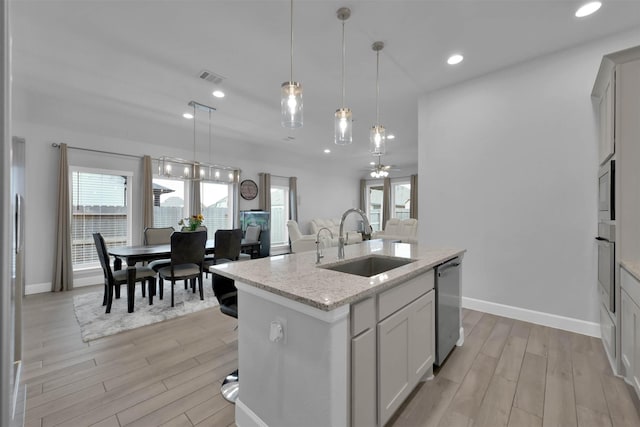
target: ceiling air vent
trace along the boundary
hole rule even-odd
[[[220,84],[225,78],[210,71],[204,70],[199,73],[199,78],[212,83],[216,84]]]

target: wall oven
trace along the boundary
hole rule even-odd
[[[599,220],[604,221],[615,221],[615,193],[614,189],[615,183],[615,160],[608,160],[600,169],[598,177],[598,202]]]

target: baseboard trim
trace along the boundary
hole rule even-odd
[[[515,319],[568,331],[599,338],[601,337],[600,328],[600,324],[595,322],[590,322],[543,312],[517,307],[466,297],[462,297],[462,307],[487,313]]]
[[[44,283],[27,284],[25,287],[25,295],[44,293],[51,292],[52,290],[52,286],[51,282],[42,282]],[[77,288],[89,286],[94,286],[98,284],[102,284],[104,280],[103,276],[102,275],[98,276],[92,276],[88,277],[74,278],[74,288]]]
[[[51,287],[51,282],[43,282],[45,283],[41,283],[29,284],[25,285],[25,295],[28,295],[42,293],[51,292],[52,288]]]

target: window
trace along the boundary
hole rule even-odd
[[[178,222],[183,218],[187,216],[185,212],[186,188],[184,180],[176,179],[157,178],[153,177],[153,184],[154,203],[153,212],[153,221],[154,227],[171,227],[178,228]]]
[[[154,177],[153,181],[154,203],[154,227],[173,227],[178,230],[180,220],[194,214],[195,210],[190,207],[189,187],[192,181]],[[200,181],[201,212],[205,219],[203,225],[207,227],[208,237],[212,239],[217,229],[229,229],[233,227],[234,188],[233,184],[207,181]]]
[[[221,229],[229,229],[233,227],[233,186],[229,184],[216,182],[201,182],[201,202],[202,206],[201,211],[204,217],[204,224],[207,228],[209,238],[213,238],[216,230]]]
[[[367,188],[367,216],[373,231],[382,231],[382,211],[383,189],[383,185],[369,185]]]
[[[398,181],[392,183],[391,188],[392,193],[391,196],[392,203],[391,204],[391,218],[404,219],[410,218],[410,203],[411,185],[409,181]]]
[[[272,177],[271,184],[271,247],[289,245],[289,238],[286,223],[289,219],[289,187],[287,178]]]
[[[72,181],[72,262],[74,270],[98,267],[99,263],[92,233],[100,232],[104,238],[107,246],[117,246],[130,244],[131,238],[131,197],[130,184],[132,173],[128,172],[106,171],[76,167],[71,167]]]
[[[405,178],[392,180],[390,187],[391,191],[390,198],[391,201],[390,206],[389,218],[405,219],[410,218],[410,201],[411,188],[410,181]],[[380,231],[385,226],[382,224],[383,208],[383,185],[378,181],[367,184],[366,191],[366,212],[372,227],[374,231]]]

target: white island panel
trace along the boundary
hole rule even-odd
[[[236,282],[241,310],[238,335],[238,349],[240,380],[240,392],[236,407],[236,423],[239,427],[262,426],[348,426],[348,373],[346,360],[348,337],[348,320],[349,306],[345,305],[330,312],[318,310],[240,282]],[[270,335],[271,322],[278,322],[283,326],[284,338],[277,342],[271,342]]]

